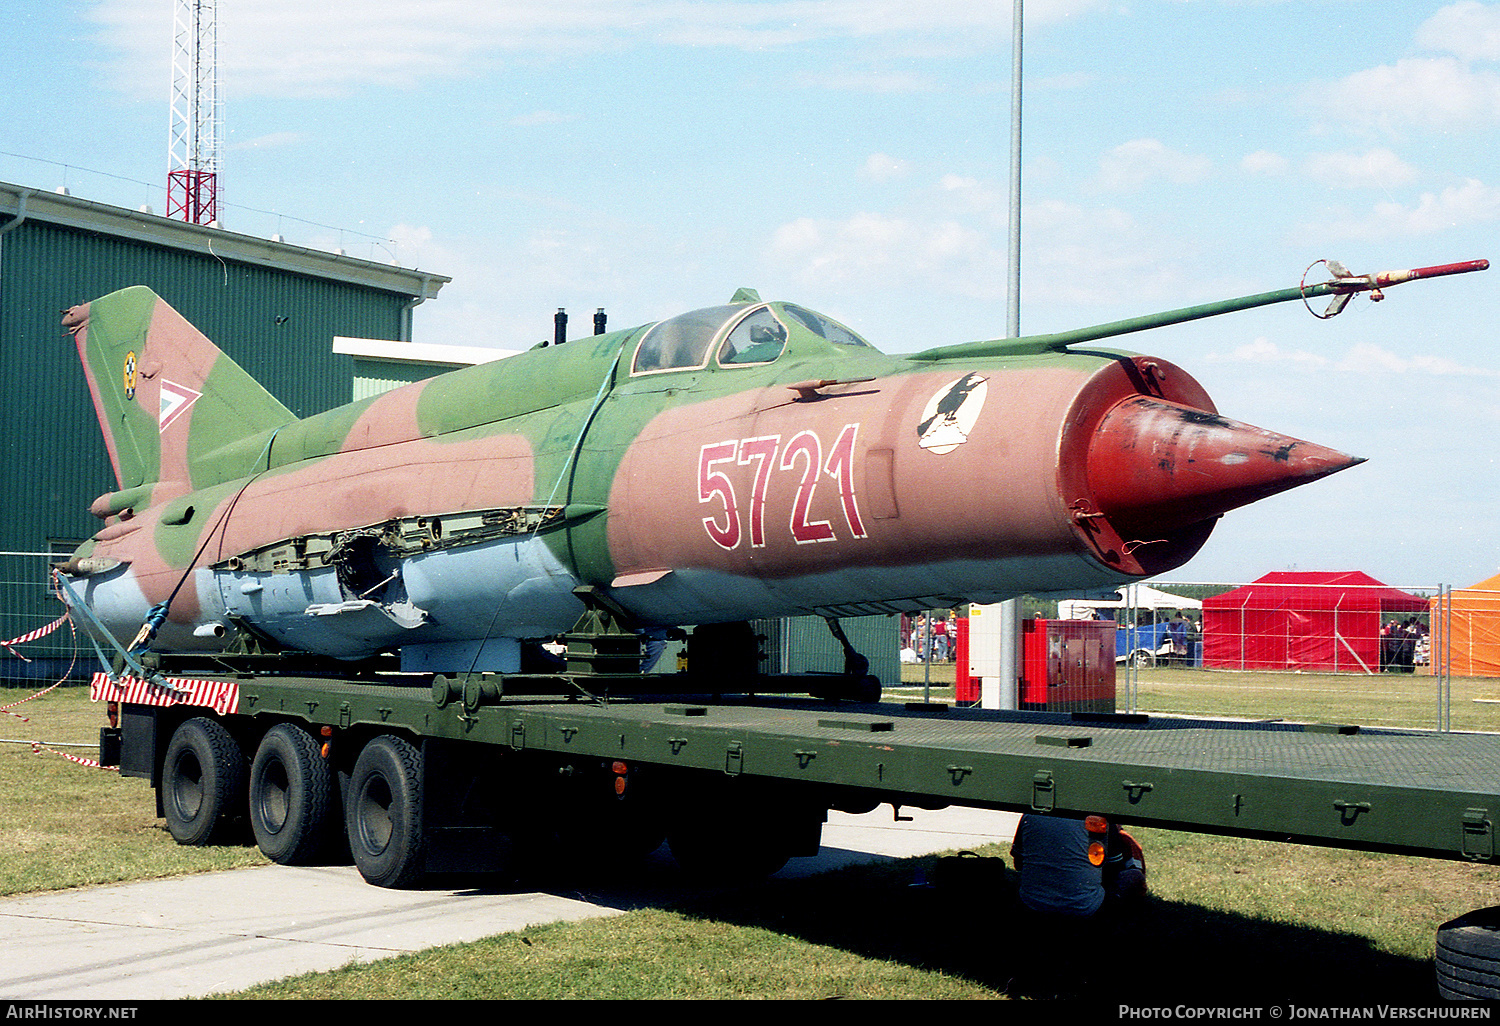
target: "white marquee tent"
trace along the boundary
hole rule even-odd
[[[1092,599],[1062,600],[1058,602],[1058,618],[1063,619],[1091,619],[1097,610],[1105,609],[1178,610],[1202,609],[1201,601],[1167,593],[1142,584],[1130,584],[1116,589],[1116,597],[1112,599]]]

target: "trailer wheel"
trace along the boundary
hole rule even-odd
[[[1500,1000],[1500,907],[1492,907],[1469,913],[1442,925],[1437,932],[1435,959],[1436,980],[1440,997],[1451,1000]]]
[[[331,767],[321,756],[317,742],[304,730],[292,724],[279,724],[268,731],[260,743],[250,770],[249,807],[251,824],[258,847],[270,860],[283,865],[306,865],[325,853],[332,817],[336,813],[335,784]]]
[[[1156,657],[1155,653],[1148,650],[1141,649],[1132,653],[1131,658],[1132,665],[1138,668],[1147,667],[1154,667],[1156,664]]]
[[[349,803],[346,816],[351,853],[361,875],[372,885],[393,888],[407,887],[421,877],[426,866],[422,817],[422,756],[412,744],[392,735],[381,735],[368,743],[357,758],[350,782]]]
[[[245,760],[239,744],[222,724],[205,717],[195,717],[180,724],[174,732],[165,754],[161,780],[162,803],[169,832],[180,845],[205,846],[222,842],[243,811],[246,786]]]

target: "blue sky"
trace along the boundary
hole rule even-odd
[[[1004,335],[1012,4],[966,0],[439,0],[219,0],[219,50],[225,121],[221,219],[227,229],[434,270],[455,280],[417,313],[417,341],[522,349],[548,336],[558,306],[584,335],[598,306],[618,328],[725,301],[742,284],[832,314],[890,353]],[[1311,262],[1334,257],[1359,273],[1500,255],[1500,3],[1381,0],[1031,0],[1026,4],[1022,331],[1045,332],[1294,285]],[[1499,571],[1500,270],[1397,287],[1381,305],[1358,300],[1337,320],[1317,321],[1296,303],[1134,336],[1121,344],[1177,363],[1202,381],[1224,414],[1370,458],[1365,465],[1225,517],[1204,551],[1170,580],[1244,581],[1271,570],[1361,569],[1396,586],[1466,585]],[[22,1],[9,5],[0,45],[0,179],[131,207],[165,209],[172,0]]]

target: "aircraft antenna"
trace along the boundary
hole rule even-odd
[[[222,106],[218,88],[216,0],[175,0],[168,156],[167,216],[196,224],[215,224],[218,220],[218,181],[222,120]]]

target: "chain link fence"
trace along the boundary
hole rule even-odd
[[[1390,587],[1362,575],[1284,573],[1241,584],[1163,583],[1151,586],[1147,603],[1136,598],[1142,586],[1123,588],[1125,622],[1135,626],[1138,642],[1130,648],[1119,683],[1123,704],[1132,711],[1446,729],[1452,729],[1452,693],[1445,646],[1447,621],[1440,613],[1442,586]],[[1488,725],[1488,717],[1465,716],[1466,726],[1479,730]]]
[[[59,622],[66,612],[51,580],[51,566],[62,558],[56,552],[0,552],[0,641],[11,641],[11,647],[0,648],[0,685],[9,688],[43,688],[65,678],[76,683],[85,683],[94,670],[96,661],[86,638],[67,621]]]
[[[994,607],[972,607],[962,629],[965,653],[956,669],[954,698],[960,703],[1074,712],[1117,712],[1406,727],[1443,730],[1500,731],[1500,591],[1439,585],[1390,587],[1359,573],[1319,574],[1287,572],[1246,583],[1157,582],[1126,586],[1107,599],[1062,600],[1049,604],[1027,600],[1014,692],[985,691],[986,673],[997,673],[984,621]]]

